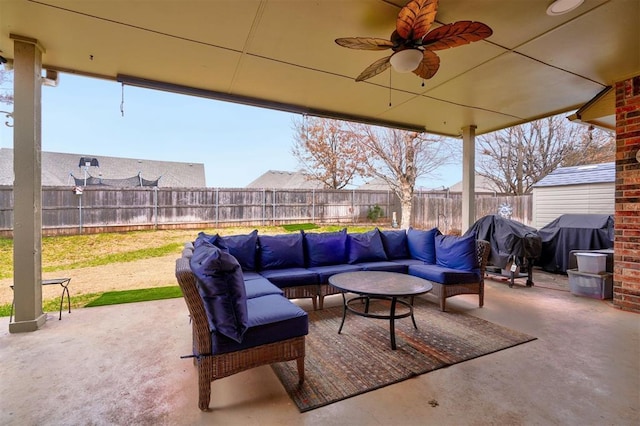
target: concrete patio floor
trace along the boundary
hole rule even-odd
[[[59,321],[56,313],[51,313],[43,329],[32,333],[8,334],[8,317],[0,318],[0,425],[104,425],[121,424],[186,425],[209,424],[234,425],[327,425],[428,424],[445,425],[526,424],[549,425],[640,425],[640,315],[615,309],[610,302],[578,297],[557,288],[566,288],[566,277],[535,272],[535,287],[513,286],[489,278],[486,282],[485,308],[478,309],[475,296],[459,296],[449,299],[446,306],[533,335],[538,340],[439,370],[300,415],[269,366],[261,367],[214,382],[209,413],[197,409],[197,373],[190,359],[179,359],[190,352],[191,334],[185,302],[179,299],[73,310]],[[341,303],[340,296],[327,298],[327,305]],[[298,301],[304,308],[311,308],[306,301]],[[437,407],[427,403],[435,399]]]

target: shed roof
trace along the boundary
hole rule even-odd
[[[611,183],[615,182],[615,162],[605,163],[558,168],[535,184],[534,187],[562,186],[571,185],[602,183]]]
[[[158,187],[206,187],[204,164],[200,163],[185,163],[93,155],[68,153],[42,152],[42,186],[64,186],[75,185],[71,174],[77,178],[84,178],[84,171],[79,165],[80,157],[98,158],[99,167],[92,166],[87,169],[88,175],[96,177],[100,176],[105,179],[122,179],[138,175],[149,180],[159,179]],[[0,185],[13,185],[14,181],[13,164],[13,149],[0,148]]]

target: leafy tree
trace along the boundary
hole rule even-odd
[[[353,181],[356,177],[364,175],[364,154],[358,140],[357,136],[345,122],[315,117],[304,117],[300,119],[294,119],[294,145],[291,152],[299,162],[302,171],[306,174],[308,179],[322,182],[327,189],[342,189]]]
[[[529,194],[534,184],[559,167],[564,167],[615,161],[615,138],[609,132],[589,126],[568,122],[564,116],[555,116],[501,130],[478,138],[478,158],[477,173],[490,181],[496,191],[517,195]]]
[[[371,176],[378,177],[387,183],[392,191],[399,197],[401,204],[401,220],[400,227],[404,229],[408,228],[410,224],[414,191],[417,179],[434,173],[438,168],[450,162],[453,158],[454,146],[449,139],[424,133],[409,132],[396,129],[374,127],[363,125],[353,125],[354,131],[360,135],[362,144],[366,153],[366,173]]]

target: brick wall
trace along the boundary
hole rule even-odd
[[[640,85],[640,75],[627,80],[616,83],[616,179],[615,206],[614,305],[622,309],[640,313],[640,153]]]

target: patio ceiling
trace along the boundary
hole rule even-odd
[[[636,0],[588,0],[569,14],[551,17],[544,12],[551,0],[441,0],[436,21],[441,24],[462,20],[482,21],[493,29],[493,35],[485,41],[438,52],[442,62],[438,73],[421,87],[422,80],[414,75],[387,71],[362,83],[353,80],[367,65],[389,53],[346,49],[333,43],[337,37],[366,36],[388,38],[395,27],[395,17],[406,0],[373,0],[327,1],[275,0],[157,1],[1,0],[0,5],[0,55],[11,60],[14,46],[9,34],[37,39],[44,48],[43,68],[98,77],[290,111],[348,119],[457,136],[463,126],[476,125],[478,135],[550,115],[577,110],[609,86],[640,73],[640,2]],[[600,115],[614,114],[606,108]]]

